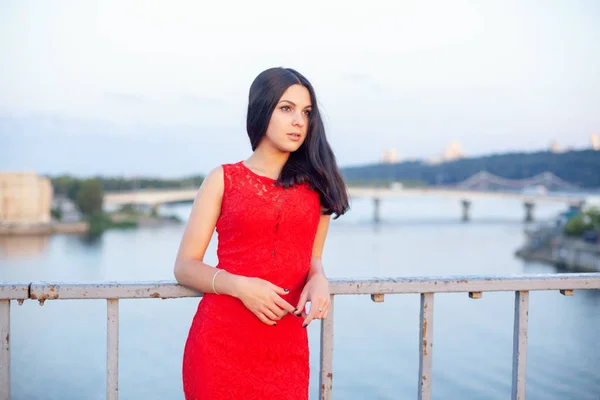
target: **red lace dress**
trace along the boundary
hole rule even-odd
[[[235,297],[206,293],[201,301],[191,325],[183,356],[183,388],[187,400],[308,400],[309,364],[309,352],[306,328],[302,328],[303,318],[289,313],[273,326],[265,325]],[[309,270],[313,244],[320,216],[319,195],[305,184],[286,189],[274,185],[274,180],[254,173],[242,163],[224,164],[224,191],[220,216],[216,225],[218,236],[218,267],[233,274],[262,278],[291,291],[282,297],[295,307],[305,283]]]

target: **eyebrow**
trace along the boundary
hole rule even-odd
[[[278,103],[286,102],[289,103],[294,106],[296,106],[296,104],[291,101],[287,100],[282,100]],[[309,105],[305,107],[305,109],[308,108],[312,108],[312,105]]]

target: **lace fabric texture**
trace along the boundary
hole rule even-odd
[[[264,324],[237,299],[226,295],[204,294],[193,319],[185,346],[183,361],[183,384],[186,400],[225,400],[251,399],[308,400],[309,354],[306,329],[302,328],[303,319],[287,313],[274,327]],[[242,163],[223,165],[224,191],[220,215],[216,225],[218,237],[218,267],[234,274],[264,279],[291,291],[283,297],[295,308],[309,272],[313,244],[320,216],[319,195],[306,184],[284,189],[275,185],[275,180],[256,174]]]

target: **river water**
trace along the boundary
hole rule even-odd
[[[365,200],[354,201],[350,213],[332,222],[324,250],[324,262],[329,278],[534,274],[560,272],[555,267],[517,259],[513,253],[523,241],[523,204],[507,200],[481,200],[473,203],[471,223],[460,222],[461,207],[457,200],[415,197],[381,202],[382,223],[372,224],[372,203]],[[28,300],[21,306],[11,303],[12,387],[13,399],[105,399],[106,343],[106,300],[99,300],[46,301],[43,306]],[[384,303],[373,303],[368,296],[339,296],[335,301],[334,399],[411,399],[417,396],[418,366],[419,295],[387,295]],[[89,282],[171,280],[173,264],[184,225],[106,232],[101,238],[91,241],[79,236],[0,238],[0,280],[11,282],[50,281]],[[472,300],[465,294],[436,294],[435,303],[432,389],[434,399],[510,399],[511,382],[514,293],[485,293],[482,299]],[[530,400],[600,399],[600,291],[576,291],[574,297],[565,297],[556,292],[532,292],[530,296],[527,395]],[[182,399],[181,363],[184,341],[199,299],[120,300],[119,398],[124,399]],[[318,388],[320,323],[309,325],[311,353],[311,399],[317,399]],[[536,218],[551,218],[565,207],[555,205],[537,205]],[[160,212],[188,217],[190,205],[163,207]],[[214,237],[205,256],[208,263],[216,264]]]

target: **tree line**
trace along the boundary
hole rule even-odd
[[[196,176],[180,180],[170,179],[166,180],[155,178],[128,179],[120,178],[105,178],[99,177],[83,179],[67,175],[50,177],[54,192],[54,196],[67,198],[73,202],[90,225],[90,235],[97,235],[110,228],[119,227],[133,227],[138,224],[133,221],[114,222],[109,215],[103,211],[104,195],[106,191],[121,191],[145,189],[180,188],[199,187],[203,180],[204,176]],[[51,210],[53,218],[60,221],[62,217],[62,209],[58,206]]]
[[[600,188],[600,151],[582,150],[563,153],[542,152],[497,154],[482,157],[470,158],[434,165],[430,165],[421,161],[407,162],[392,164],[375,164],[342,168],[341,172],[348,184],[387,185],[391,182],[402,182],[407,186],[450,185],[461,182],[482,171],[486,171],[492,174],[508,179],[526,179],[545,172],[549,172],[566,181],[582,188]],[[63,196],[75,201],[80,190],[85,183],[89,186],[88,191],[96,185],[100,187],[102,192],[124,191],[149,189],[197,188],[203,183],[204,175],[197,175],[180,179],[141,178],[128,179],[120,177],[97,177],[89,179],[83,179],[67,175],[50,177],[55,195]]]
[[[600,151],[585,150],[562,153],[543,152],[498,154],[474,158],[470,158],[434,165],[430,165],[421,161],[407,162],[392,164],[375,164],[342,168],[342,174],[347,182],[359,183],[364,182],[396,182],[409,181],[413,183],[418,182],[424,185],[449,185],[461,182],[482,171],[486,171],[492,174],[508,179],[526,179],[545,172],[550,172],[569,183],[576,185],[582,188],[600,188]]]
[[[128,179],[119,177],[107,177],[79,178],[68,175],[62,175],[50,178],[56,195],[63,196],[75,200],[76,194],[84,182],[91,181],[99,182],[103,190],[107,192],[149,189],[193,188],[198,188],[204,180],[204,176],[199,175],[181,179],[170,179],[150,178],[144,177]]]

